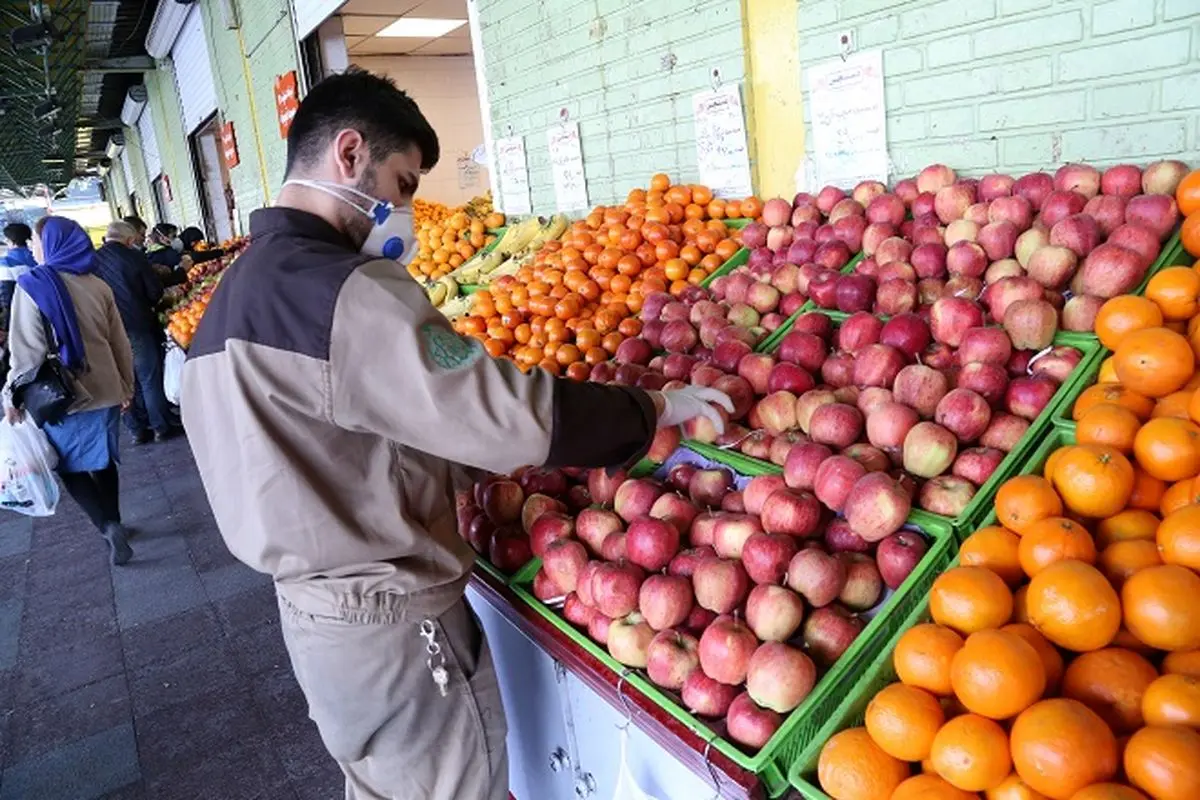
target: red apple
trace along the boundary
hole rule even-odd
[[[743,493],[736,491],[730,491],[722,498],[720,510],[733,513],[745,513],[745,506]]]
[[[685,707],[699,716],[713,718],[720,718],[725,716],[739,691],[737,687],[719,682],[707,676],[701,668],[691,672],[683,684],[681,695]]]
[[[662,574],[648,576],[640,587],[638,607],[641,614],[652,628],[659,631],[678,626],[686,620],[692,608],[694,601],[691,579],[682,576]]]
[[[963,240],[954,243],[949,248],[946,259],[947,269],[950,276],[960,276],[974,278],[979,278],[984,275],[989,263],[989,257],[985,250],[978,242]]]
[[[984,485],[1005,458],[1005,453],[998,449],[990,447],[977,447],[960,452],[952,467],[952,475],[971,481],[977,487]]]
[[[795,400],[794,407],[796,418],[796,424],[807,434],[810,430],[812,416],[818,408],[828,404],[837,403],[837,398],[833,391],[826,389],[812,389]]]
[[[911,509],[911,501],[906,491],[885,472],[871,472],[859,479],[851,490],[844,506],[845,517],[852,531],[868,542],[880,541],[900,529],[904,524]]]
[[[1033,173],[1017,179],[1013,186],[1013,194],[1028,199],[1035,211],[1040,210],[1045,200],[1054,189],[1053,177],[1045,173]]]
[[[882,267],[893,262],[907,262],[910,258],[913,246],[910,242],[899,236],[892,236],[881,241],[875,251],[874,256],[877,263]]]
[[[988,429],[980,438],[979,442],[981,446],[998,449],[1006,453],[1014,449],[1023,438],[1030,425],[1029,421],[1013,414],[997,413],[993,417]]]
[[[821,405],[812,412],[807,432],[814,442],[825,444],[838,449],[843,448],[857,441],[863,430],[863,416],[856,407],[843,403],[830,403]]]
[[[764,503],[768,496],[776,490],[785,487],[784,478],[780,475],[764,475],[755,477],[748,482],[743,493],[746,512],[750,514],[760,514]]]
[[[893,391],[896,401],[912,407],[924,418],[931,418],[935,412],[937,404],[949,390],[949,381],[943,373],[923,364],[915,364],[904,367],[898,374],[893,386]]]
[[[1016,378],[1010,383],[1005,398],[1006,407],[1011,413],[1030,421],[1036,420],[1043,410],[1047,406],[1057,390],[1057,385],[1054,381],[1042,376]]]
[[[610,475],[605,469],[592,469],[588,475],[588,490],[595,503],[603,505],[610,505],[614,500],[617,489],[626,481],[628,475],[623,471],[615,471]]]
[[[1101,298],[1085,295],[1076,295],[1067,300],[1061,312],[1062,329],[1066,331],[1089,333],[1095,329],[1095,321],[1104,302]]]
[[[876,561],[879,572],[886,586],[893,590],[898,589],[920,562],[928,548],[925,539],[919,534],[913,531],[901,531],[891,535],[879,543],[876,553]]]
[[[486,556],[490,551],[490,547],[497,527],[481,512],[472,519],[468,526],[465,539],[478,554]]]
[[[838,598],[846,582],[846,565],[836,557],[814,547],[798,551],[789,564],[786,578],[787,586],[803,597],[808,604],[816,608],[828,605]]]
[[[532,584],[532,590],[535,597],[545,602],[564,596],[565,592],[561,587],[559,587],[544,569],[539,569],[535,574]]]
[[[886,388],[892,386],[896,377],[906,364],[906,358],[903,352],[897,348],[887,344],[878,343],[867,346],[859,353],[853,364],[853,384],[860,387],[873,386]]]
[[[544,558],[550,545],[557,540],[568,539],[574,534],[575,519],[565,514],[557,512],[549,512],[541,515],[533,525],[529,535],[532,554],[540,558]]]
[[[1082,360],[1082,353],[1073,347],[1067,346],[1058,346],[1050,349],[1032,358],[1029,365],[1029,370],[1032,375],[1048,377],[1060,384],[1064,383],[1070,376]]]
[[[882,578],[874,559],[864,554],[843,552],[836,556],[846,568],[846,581],[838,598],[840,603],[852,611],[866,611],[875,606],[883,594],[884,587]]]
[[[1054,186],[1056,190],[1065,191],[1076,191],[1088,198],[1096,196],[1100,192],[1101,177],[1099,171],[1089,165],[1079,164],[1066,164],[1057,170],[1054,177]]]
[[[840,512],[843,508],[853,486],[867,471],[861,463],[845,455],[836,455],[826,459],[819,465],[814,480],[814,492],[818,500],[828,508]]]
[[[608,640],[608,632],[611,627],[613,620],[596,610],[587,624],[588,634],[590,638],[602,645],[606,645]]]
[[[891,457],[881,449],[866,443],[858,442],[844,449],[841,454],[859,462],[869,472],[886,472],[891,466]]]
[[[747,674],[747,693],[754,702],[775,712],[786,713],[796,708],[811,692],[817,677],[816,668],[811,659],[801,651],[779,642],[766,642],[758,647],[750,659]],[[737,698],[731,708],[729,723],[732,737],[739,741],[742,737],[734,735],[733,731],[745,717],[738,711],[742,698]],[[752,740],[745,743],[765,742],[771,734],[763,732],[744,737]]]
[[[611,618],[625,617],[638,607],[639,591],[645,576],[640,568],[628,562],[605,563],[592,570],[591,590],[597,610]]]
[[[490,540],[488,550],[488,559],[501,572],[510,574],[514,573],[520,569],[533,558],[528,537],[521,531],[513,526],[505,526],[497,529]]]
[[[961,443],[969,443],[978,439],[990,424],[991,410],[987,400],[979,394],[969,389],[955,388],[943,397],[936,408],[934,417],[935,421],[953,433]]]
[[[733,487],[733,480],[729,471],[721,468],[698,470],[693,476],[689,486],[689,494],[693,502],[700,507],[719,507],[723,495]]]
[[[768,533],[783,534],[798,538],[806,538],[816,533],[820,524],[821,512],[817,498],[807,492],[785,489],[780,489],[769,496],[764,504],[761,517],[763,529]]]
[[[531,533],[534,522],[543,515],[549,513],[563,513],[568,509],[561,501],[543,494],[534,493],[528,496],[523,505],[521,513],[521,519],[522,529],[527,533]]]
[[[807,651],[817,664],[826,667],[833,665],[853,643],[865,626],[861,619],[839,606],[833,605],[815,610],[809,615],[804,625],[802,636]]]
[[[677,494],[667,493],[660,496],[651,508],[649,516],[669,523],[678,531],[685,531],[689,529],[694,518],[699,513],[699,509],[688,500]]]
[[[1157,257],[1160,250],[1157,234],[1148,228],[1140,225],[1123,224],[1111,233],[1106,243],[1132,251],[1138,255],[1140,266],[1144,269],[1148,268]]]
[[[809,490],[813,489],[818,468],[822,462],[833,455],[832,451],[823,444],[808,442],[793,447],[784,466],[784,480],[791,489]]]
[[[719,521],[725,514],[718,512],[702,512],[694,519],[689,532],[689,541],[694,547],[705,546],[711,546],[714,542],[716,526]]]
[[[699,642],[699,655],[701,667],[706,675],[714,680],[727,685],[736,686],[745,681],[751,656],[758,645],[758,640],[750,629],[732,616],[720,616],[704,631]]]
[[[627,537],[625,531],[620,531],[608,535],[602,543],[599,552],[600,557],[608,561],[624,561],[627,557]]]
[[[590,547],[593,552],[599,552],[604,541],[610,534],[621,531],[624,527],[621,519],[614,513],[605,509],[593,508],[587,508],[580,511],[575,521],[575,534]]]
[[[919,422],[919,417],[915,409],[900,403],[890,402],[882,405],[866,418],[866,431],[868,439],[874,446],[885,449],[896,449],[901,447],[909,430]]]
[[[488,483],[483,490],[481,506],[488,517],[495,525],[503,525],[515,522],[520,520],[525,497],[523,490],[516,481],[502,479]]]
[[[553,581],[566,593],[575,591],[580,577],[588,561],[588,554],[582,543],[573,539],[556,539],[547,545],[542,555],[543,568]]]
[[[1059,221],[1073,214],[1078,214],[1082,212],[1088,198],[1074,191],[1056,190],[1048,195],[1041,206],[1040,219],[1045,226],[1052,229]]]
[[[646,670],[651,681],[661,687],[676,691],[681,690],[690,676],[695,672],[699,672],[699,641],[690,634],[672,630],[662,630],[654,636],[648,647]]]
[[[715,552],[711,546],[701,545],[682,550],[673,557],[667,568],[667,573],[691,579],[697,566],[706,558],[715,557]]]
[[[1143,226],[1156,234],[1160,241],[1164,241],[1170,236],[1178,221],[1179,211],[1174,197],[1166,194],[1146,194],[1135,196],[1129,199],[1125,211],[1125,223]]]
[[[944,244],[949,247],[962,242],[973,243],[977,241],[980,225],[975,221],[964,219],[959,219],[949,224],[945,229],[943,237]]]
[[[713,547],[717,555],[726,559],[737,559],[741,557],[744,544],[753,534],[762,532],[763,528],[758,516],[748,514],[723,514],[717,522],[714,534]]]
[[[746,623],[758,638],[764,641],[786,641],[798,630],[803,620],[804,610],[804,602],[796,593],[782,586],[763,583],[757,586],[751,591],[746,604]]]
[[[593,608],[583,602],[576,593],[569,593],[565,598],[563,610],[563,616],[570,622],[575,625],[586,629],[592,619],[598,612]]]
[[[983,325],[983,317],[979,306],[971,300],[955,297],[942,297],[933,304],[930,313],[930,326],[933,339],[954,347],[959,346],[966,330]]]
[[[680,537],[678,529],[669,522],[649,516],[634,518],[626,533],[626,543],[627,559],[650,572],[656,572],[665,568],[680,549]]]
[[[719,614],[727,614],[739,607],[745,599],[750,589],[750,581],[740,561],[716,558],[701,562],[697,567],[692,577],[696,601],[700,606]]]
[[[906,437],[903,447],[903,463],[905,470],[918,477],[931,478],[940,475],[948,470],[957,454],[957,439],[954,433],[942,426],[931,422],[921,422],[912,428]]]
[[[870,313],[864,311],[853,314],[844,321],[837,331],[837,345],[840,350],[856,353],[869,345],[878,341],[883,322]]]
[[[1095,248],[1084,261],[1071,284],[1073,291],[1078,294],[1087,294],[1102,298],[1108,299],[1130,291],[1138,285],[1146,272],[1141,255],[1107,241]]]
[[[919,507],[927,511],[949,517],[957,517],[964,513],[968,505],[975,495],[976,488],[971,482],[953,475],[945,475],[927,481],[921,488],[918,500]]]
[[[637,668],[647,667],[649,646],[655,635],[654,631],[638,613],[632,613],[627,616],[613,621],[608,628],[607,647],[610,655],[620,663]]]
[[[1148,194],[1155,194],[1174,195],[1177,186],[1188,173],[1190,168],[1183,162],[1176,160],[1164,160],[1154,162],[1148,166],[1142,175],[1142,190]]]
[[[954,184],[956,177],[955,171],[949,167],[941,164],[932,164],[921,170],[916,179],[918,190],[922,192],[936,192],[942,188]]]
[[[789,535],[759,532],[747,538],[742,547],[741,560],[751,580],[758,584],[779,584],[786,574],[790,560],[798,550],[796,539]]]

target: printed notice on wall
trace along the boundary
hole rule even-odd
[[[457,168],[459,188],[464,190],[476,187],[478,183],[481,170],[480,166],[474,161],[470,155],[462,155],[457,158]]]
[[[549,128],[547,133],[551,166],[556,199],[557,210],[561,212],[585,210],[589,207],[578,123],[571,122]]]
[[[734,84],[721,87],[715,91],[699,93],[693,96],[697,157],[700,181],[711,189],[716,197],[729,198],[743,198],[752,194],[746,130],[739,86]]]
[[[805,69],[810,95],[809,103],[812,122],[814,174],[808,180],[849,189],[862,180],[887,182],[889,161],[887,151],[882,55],[879,50],[856,54]]]
[[[529,180],[525,149],[522,137],[496,139],[494,146],[494,154],[500,190],[500,208],[505,214],[520,215],[532,213],[529,185]]]

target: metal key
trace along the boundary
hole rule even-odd
[[[445,657],[440,645],[436,640],[436,628],[431,620],[424,620],[421,624],[419,631],[421,636],[426,640],[426,650],[428,655],[427,666],[430,670],[432,678],[442,697],[448,696],[449,673],[445,666]],[[438,665],[434,666],[434,658],[438,659]]]

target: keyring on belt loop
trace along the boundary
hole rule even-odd
[[[617,726],[620,730],[627,730],[632,723],[632,710],[627,699],[622,691],[622,686],[624,685],[626,678],[630,673],[630,668],[625,668],[620,674],[618,683],[616,687],[617,696],[621,702],[626,718],[624,724]]]
[[[714,794],[712,800],[721,800],[720,789],[720,780],[713,764],[709,756],[715,737],[715,733],[712,738],[707,740],[703,753],[703,758],[714,788]]]

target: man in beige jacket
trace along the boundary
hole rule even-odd
[[[224,277],[195,336],[183,377],[182,408],[190,441],[223,537],[234,555],[276,581],[285,644],[324,742],[346,775],[346,798],[425,800],[501,800],[507,796],[506,721],[486,642],[462,597],[474,557],[456,531],[453,483],[471,468],[504,473],[524,464],[603,466],[631,463],[644,453],[656,427],[715,412],[708,399],[731,408],[725,395],[701,388],[659,393],[558,380],[539,370],[524,376],[512,363],[489,360],[477,342],[457,336],[398,260],[413,255],[411,203],[421,175],[439,159],[437,137],[412,100],[386,80],[353,69],[314,86],[295,116],[288,139],[287,180],[275,206],[251,214],[252,243]]]

